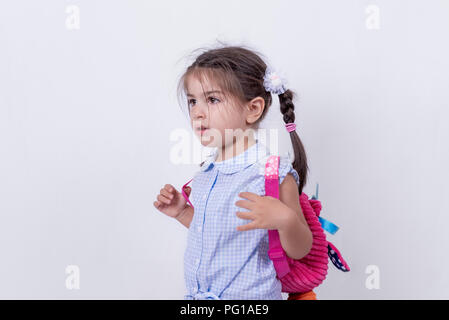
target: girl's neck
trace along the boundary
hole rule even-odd
[[[236,137],[236,141],[217,149],[218,154],[215,161],[218,162],[224,161],[228,159],[232,158],[244,152],[256,143],[256,140],[253,135],[244,135],[241,137]]]

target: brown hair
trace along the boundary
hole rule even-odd
[[[261,116],[254,125],[257,126],[264,117],[272,103],[272,94],[266,91],[263,84],[263,78],[268,65],[261,58],[262,54],[245,46],[235,46],[226,45],[216,48],[207,49],[199,55],[180,78],[178,86],[178,99],[187,87],[187,77],[192,76],[196,77],[201,81],[204,79],[212,79],[225,94],[225,96],[235,100],[238,103],[246,103],[257,97],[262,97],[265,102],[265,107]],[[292,166],[299,173],[300,184],[298,188],[300,195],[307,180],[307,159],[304,147],[296,131],[289,132],[294,152],[294,159]],[[297,95],[290,89],[279,95],[280,109],[285,123],[291,123],[295,121],[295,116],[293,98]],[[204,49],[200,48],[195,51]]]

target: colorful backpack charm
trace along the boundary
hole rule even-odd
[[[310,200],[304,192],[300,195],[299,201],[305,218],[313,235],[313,244],[309,253],[304,257],[298,260],[295,260],[287,256],[280,243],[279,234],[277,230],[268,230],[269,234],[269,247],[268,254],[274,265],[278,277],[282,284],[282,292],[288,292],[289,296],[288,300],[314,300],[316,297],[312,290],[323,282],[327,274],[328,264],[329,258],[338,269],[345,272],[351,271],[350,269],[338,250],[332,243],[326,240],[325,230],[333,234],[338,230],[337,226],[319,216],[322,207],[318,198],[318,185],[317,192]],[[265,194],[279,199],[279,156],[272,155],[268,157],[265,167]]]

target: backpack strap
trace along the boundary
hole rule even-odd
[[[268,230],[269,241],[269,245],[268,254],[274,265],[274,267],[279,278],[283,277],[290,272],[290,267],[287,260],[286,254],[281,244],[278,231],[276,230]],[[274,197],[275,198],[279,198],[279,156],[270,155],[265,165],[265,195]]]

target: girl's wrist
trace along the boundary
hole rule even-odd
[[[186,205],[184,209],[183,208],[177,216],[175,216],[176,221],[177,220],[180,220],[181,219],[185,216],[187,212],[191,207],[188,205]]]
[[[301,221],[297,218],[299,218],[296,213],[295,211],[288,207],[283,213],[277,229],[281,232],[286,230],[286,229],[290,228],[299,222]]]
[[[187,204],[186,207],[185,207],[175,216],[173,217],[177,220],[179,220],[185,213],[186,208],[187,210]]]
[[[192,207],[187,205],[180,213],[176,218],[176,220],[186,227],[189,228],[192,220],[193,218],[193,209]]]

